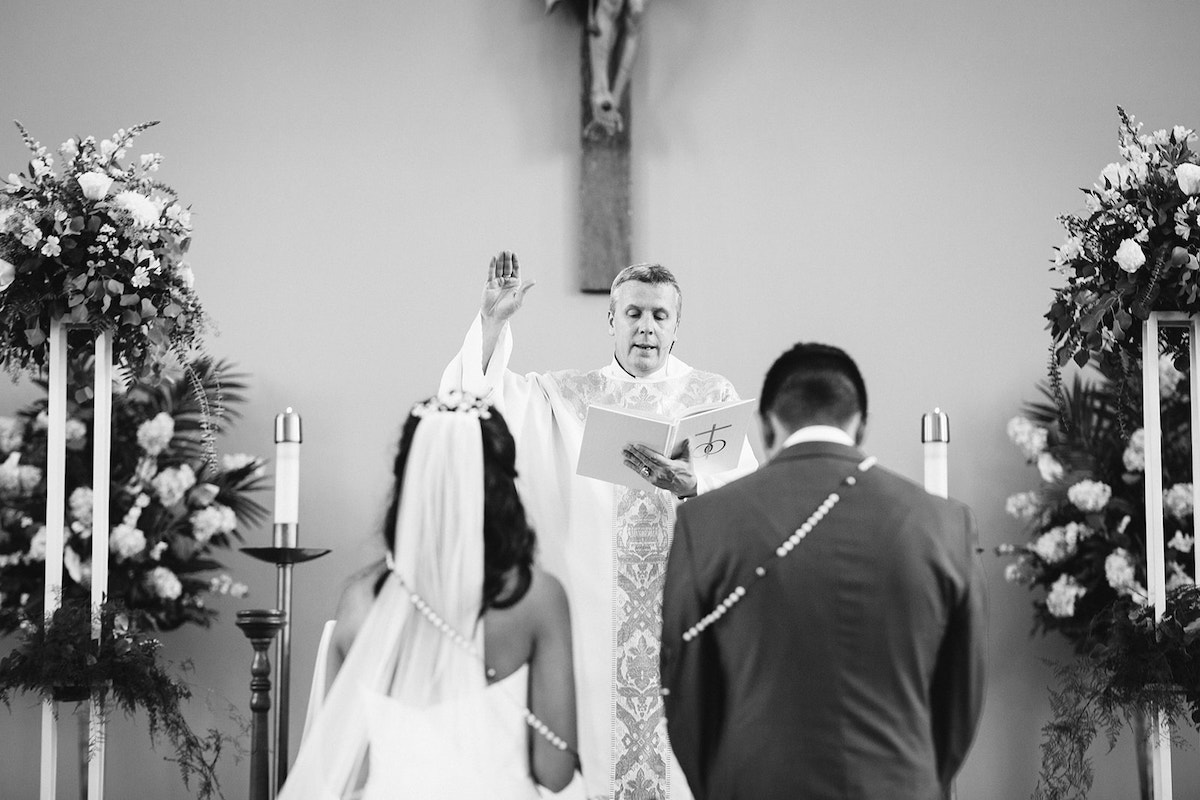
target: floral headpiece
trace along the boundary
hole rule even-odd
[[[491,415],[492,404],[485,400],[468,393],[457,390],[453,390],[440,395],[436,395],[415,404],[411,410],[410,414],[415,417],[422,418],[439,413],[461,413],[480,419],[489,419]]]

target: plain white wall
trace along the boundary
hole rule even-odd
[[[1004,437],[1004,426],[1044,375],[1051,249],[1062,237],[1054,215],[1081,208],[1080,192],[1115,155],[1118,103],[1153,127],[1200,126],[1196,3],[1020,0],[1008,3],[661,0],[650,5],[634,85],[634,258],[670,265],[684,283],[685,309],[679,356],[727,376],[750,398],[775,355],[800,339],[840,344],[859,359],[872,396],[867,448],[910,477],[920,473],[919,418],[937,405],[952,417],[951,491],[976,509],[991,586],[990,681],[985,719],[958,787],[961,800],[1027,798],[1035,782],[1049,671],[1041,659],[1067,655],[1060,643],[1030,638],[1029,595],[1004,583],[993,545],[1022,537],[1003,512],[1004,499],[1036,479]],[[576,292],[579,29],[568,13],[545,17],[541,0],[143,3],[23,2],[0,2],[0,118],[19,118],[44,144],[162,119],[132,150],[165,154],[162,176],[194,207],[196,285],[220,329],[209,349],[252,374],[250,403],[222,450],[273,456],[272,416],[290,404],[304,416],[301,543],[335,552],[296,574],[292,742],[296,744],[319,626],[332,613],[342,579],[372,557],[395,439],[408,404],[431,392],[473,314],[486,261],[496,249],[514,249],[537,284],[516,326],[518,370],[599,365],[609,357],[604,297]],[[274,605],[274,571],[233,552],[223,559],[254,591],[247,600],[222,602],[217,626],[166,635],[167,656],[195,663],[194,683],[247,712],[250,647],[232,622],[236,609]],[[109,797],[185,797],[173,767],[148,748],[142,719],[114,722],[109,751]],[[0,714],[0,784],[4,798],[36,797],[38,711],[31,700]],[[1136,796],[1129,735],[1114,753],[1096,747],[1098,800]],[[28,160],[15,130],[0,131],[0,171],[20,170]],[[1177,755],[1176,797],[1200,792],[1195,751]],[[227,759],[222,769],[228,797],[243,795],[248,764]],[[27,385],[0,384],[0,413],[10,413],[33,396]],[[64,797],[73,791],[72,748],[63,745]],[[198,702],[190,715],[199,727],[220,719]],[[268,544],[266,528],[248,532],[252,544]]]

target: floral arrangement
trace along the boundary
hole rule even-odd
[[[203,359],[189,366],[194,380],[170,369],[152,381],[135,381],[113,398],[109,597],[122,603],[133,630],[172,629],[186,623],[209,624],[216,612],[205,605],[205,597],[212,594],[244,595],[246,588],[221,571],[213,552],[241,540],[240,527],[264,520],[267,510],[247,495],[264,486],[263,460],[249,455],[224,455],[219,461],[208,458],[205,442],[209,430],[237,414],[228,407],[243,400],[241,376],[225,374],[226,365]],[[43,602],[45,542],[46,399],[41,399],[12,418],[0,418],[0,634],[15,631],[22,615],[37,620]],[[68,501],[65,553],[64,602],[90,597],[92,421],[90,401],[68,403],[66,472]],[[69,384],[91,385],[90,359],[78,358],[71,361]]]
[[[1026,525],[1031,540],[1021,545],[1002,545],[997,552],[1015,559],[1005,570],[1007,580],[1044,592],[1034,600],[1035,630],[1060,632],[1082,652],[1106,634],[1096,626],[1099,613],[1123,597],[1140,604],[1148,603],[1146,585],[1144,433],[1141,429],[1126,432],[1121,422],[1126,405],[1138,390],[1122,389],[1108,382],[1086,383],[1077,376],[1073,388],[1062,390],[1063,408],[1058,408],[1052,388],[1044,387],[1045,402],[1032,404],[1008,423],[1008,434],[1029,463],[1037,467],[1041,480],[1038,488],[1008,497],[1007,512]],[[1169,574],[1168,589],[1194,583],[1188,382],[1165,355],[1160,361],[1162,406],[1164,493],[1168,539],[1166,546]]]
[[[1066,240],[1057,250],[1055,266],[1067,279],[1046,314],[1052,336],[1052,373],[1072,359],[1081,366],[1093,362],[1109,379],[1121,379],[1140,359],[1139,324],[1154,310],[1200,312],[1200,221],[1196,215],[1200,204],[1200,159],[1191,148],[1197,134],[1183,125],[1142,135],[1141,125],[1120,108],[1119,160],[1106,166],[1092,189],[1084,189],[1086,211],[1059,217],[1067,232]],[[1166,337],[1167,351],[1178,358],[1186,357],[1180,332],[1172,330]]]
[[[1166,553],[1168,580],[1167,611],[1157,624],[1147,591],[1144,430],[1127,431],[1124,423],[1140,387],[1120,386],[1106,380],[1087,382],[1077,375],[1071,388],[1043,386],[1044,402],[1033,403],[1008,423],[1008,436],[1041,476],[1037,488],[1008,497],[1007,511],[1025,525],[1029,536],[1026,543],[1001,545],[996,552],[1013,559],[1004,572],[1007,580],[1034,590],[1034,631],[1059,633],[1072,643],[1078,656],[1073,663],[1056,667],[1059,688],[1051,692],[1052,720],[1043,728],[1042,771],[1034,798],[1049,800],[1085,796],[1093,777],[1086,750],[1103,730],[1111,748],[1128,719],[1163,711],[1171,720],[1187,714],[1200,726],[1200,592],[1195,585],[1188,381],[1166,354],[1160,358],[1160,378]],[[1140,403],[1131,411],[1140,417]]]
[[[193,271],[184,259],[191,241],[190,209],[180,204],[175,191],[154,177],[162,162],[161,154],[146,154],[127,166],[121,163],[133,139],[157,122],[150,122],[117,131],[110,139],[68,139],[57,151],[63,162],[61,174],[54,171],[54,157],[17,122],[17,127],[33,156],[24,174],[13,173],[0,183],[0,364],[12,374],[46,365],[49,327],[52,318],[111,331],[115,361],[143,380],[157,373],[171,353],[181,356],[198,344],[207,322],[193,287]]]
[[[147,714],[152,741],[164,733],[170,741],[186,787],[195,778],[200,799],[221,796],[215,766],[228,737],[213,729],[202,738],[192,731],[179,707],[191,698],[191,691],[167,671],[159,658],[160,642],[137,632],[120,603],[106,603],[100,610],[100,640],[92,640],[92,612],[87,602],[71,601],[58,608],[47,625],[41,624],[41,615],[21,621],[23,643],[0,663],[0,700],[9,706],[14,693],[31,692],[56,701],[82,701],[91,697],[106,714],[116,707],[130,714],[140,708]]]

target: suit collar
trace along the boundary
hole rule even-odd
[[[819,457],[829,457],[842,458],[848,460],[861,461],[867,456],[858,448],[835,442],[825,441],[804,441],[781,450],[769,463],[775,463],[800,459]]]

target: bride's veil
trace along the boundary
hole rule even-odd
[[[482,634],[484,475],[480,421],[474,413],[420,409],[424,414],[416,427],[404,471],[391,569],[302,745],[279,800],[351,797],[363,767],[368,743],[368,721],[385,694],[411,707],[434,705],[481,692],[487,683],[479,656],[483,648]],[[413,594],[423,600],[454,631],[466,638],[458,643],[414,607]]]

